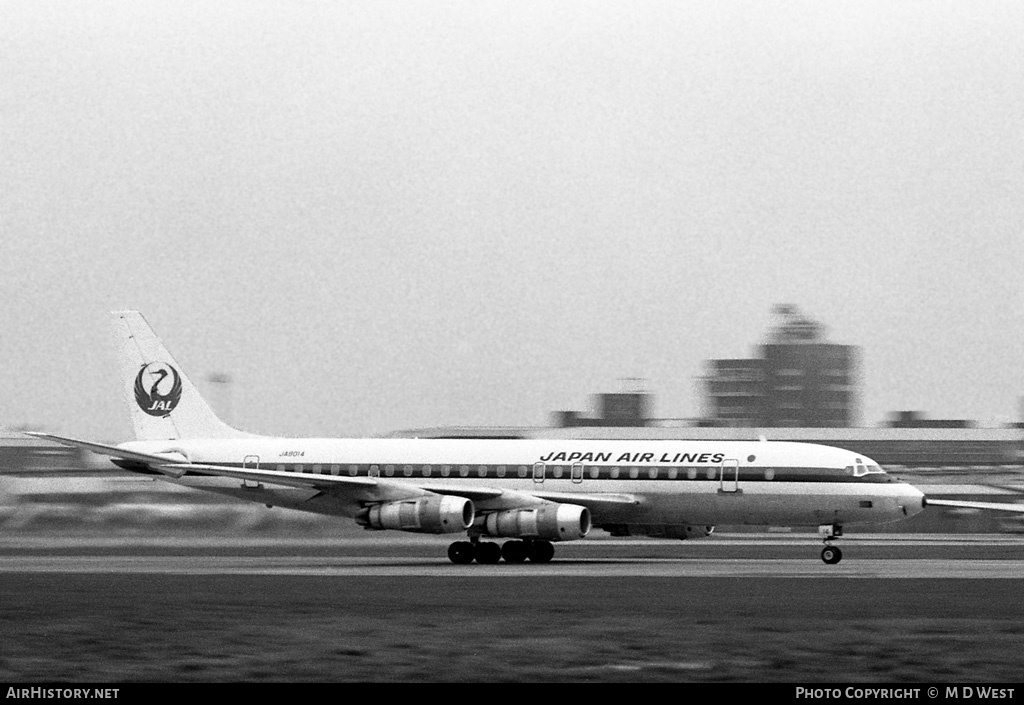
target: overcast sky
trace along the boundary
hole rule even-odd
[[[997,423],[1018,419],[1024,387],[1024,2],[370,2],[2,1],[0,15],[0,426],[29,424],[80,436],[119,440],[129,437],[109,334],[108,311],[138,307],[200,387],[214,371],[233,375],[231,421],[251,431],[285,435],[367,435],[416,426],[546,424],[553,409],[590,409],[590,394],[618,390],[620,377],[645,377],[659,417],[693,417],[703,410],[697,379],[707,358],[752,356],[765,337],[774,303],[793,303],[826,326],[830,341],[863,346],[862,424],[875,426],[896,408]]]

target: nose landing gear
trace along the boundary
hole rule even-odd
[[[821,555],[823,562],[830,565],[839,563],[843,555],[841,549],[835,546],[827,545],[822,550]]]
[[[821,555],[823,562],[829,565],[833,565],[839,563],[842,558],[842,552],[840,548],[832,545],[831,541],[836,538],[842,536],[842,526],[837,524],[819,526],[819,533],[822,534],[825,546],[822,550]]]

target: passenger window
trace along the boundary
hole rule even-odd
[[[464,465],[459,467],[459,475],[462,477],[467,477],[469,473],[469,469],[468,466]]]
[[[340,472],[340,465],[336,464],[332,464],[330,468],[330,471],[331,475],[337,476]]]
[[[520,478],[524,478],[527,476],[528,472],[528,468],[524,465],[520,465],[518,469],[518,475]]]
[[[501,465],[497,467],[497,477],[502,478],[506,477],[505,476],[506,470],[506,466],[502,465]]]
[[[431,475],[431,471],[432,469],[430,465],[423,465],[421,470],[422,472],[422,476],[425,477],[430,477]]]
[[[487,476],[487,467],[482,465],[478,467],[477,471],[478,477],[482,478]]]
[[[668,475],[669,479],[673,480],[677,479],[678,473],[678,468],[673,467],[669,470],[669,474]]]
[[[451,466],[449,465],[443,465],[442,468],[441,473],[442,477],[449,477],[451,470]]]
[[[659,473],[659,469],[657,468],[650,468],[648,471],[648,477],[651,479],[655,479],[657,478]]]
[[[322,472],[322,465],[320,464],[314,464],[312,468],[312,472],[315,474],[321,474]]]
[[[563,466],[554,466],[552,474],[554,478],[561,478],[563,473]]]
[[[610,476],[612,479],[616,479],[619,477],[620,469],[619,467],[613,467],[611,471]]]
[[[630,468],[629,472],[629,476],[631,479],[635,479],[638,477],[639,473],[639,468],[634,466]]]
[[[594,467],[592,466],[589,471],[589,477],[596,480],[599,476],[600,472],[598,467]]]
[[[393,476],[394,472],[394,465],[393,465],[388,464],[385,468],[385,472],[386,476],[390,477]]]
[[[350,476],[354,476],[358,475],[359,469],[358,465],[350,464],[349,467],[348,471]]]
[[[276,466],[277,471],[280,472],[285,472],[288,470],[287,469],[286,465],[280,465],[280,464]]]
[[[413,469],[411,465],[407,465],[403,466],[403,474],[405,477],[409,477],[413,474]]]

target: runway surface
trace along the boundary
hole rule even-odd
[[[1013,682],[1024,672],[1024,599],[1019,580],[1024,574],[1024,542],[1014,537],[843,537],[844,562],[829,567],[818,559],[821,543],[813,537],[733,536],[690,542],[596,540],[560,546],[552,564],[455,566],[445,559],[446,541],[430,538],[310,540],[278,539],[5,537],[0,538],[0,634],[0,680],[19,682],[395,682],[723,682],[736,681],[810,683]]]
[[[809,537],[732,536],[718,536],[697,542],[671,542],[641,539],[583,541],[558,546],[555,560],[548,564],[453,565],[446,558],[447,542],[432,537],[317,540],[275,539],[226,540],[205,538],[0,538],[0,572],[119,573],[209,575],[247,575],[501,577],[727,577],[878,578],[963,578],[988,579],[1024,577],[1024,539],[997,535],[965,537],[933,536],[863,536],[838,542],[845,552],[841,564],[828,566],[818,559],[821,543]]]
[[[911,559],[903,560],[858,560],[835,566],[817,565],[814,560],[772,559],[599,559],[564,561],[542,565],[517,565],[457,566],[438,559],[390,559],[354,558],[322,559],[275,557],[148,557],[126,556],[72,557],[33,556],[0,558],[0,572],[13,572],[220,575],[362,576],[416,577],[421,576],[461,578],[491,577],[515,578],[524,577],[731,577],[870,578],[940,578],[947,577],[988,579],[1024,577],[1024,561]]]

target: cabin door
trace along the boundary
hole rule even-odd
[[[248,455],[244,457],[243,466],[243,470],[259,470],[259,455]],[[245,479],[242,484],[243,488],[255,489],[261,487],[260,483],[257,481]]]
[[[739,492],[739,460],[727,459],[722,462],[720,478],[720,492],[733,493]]]

